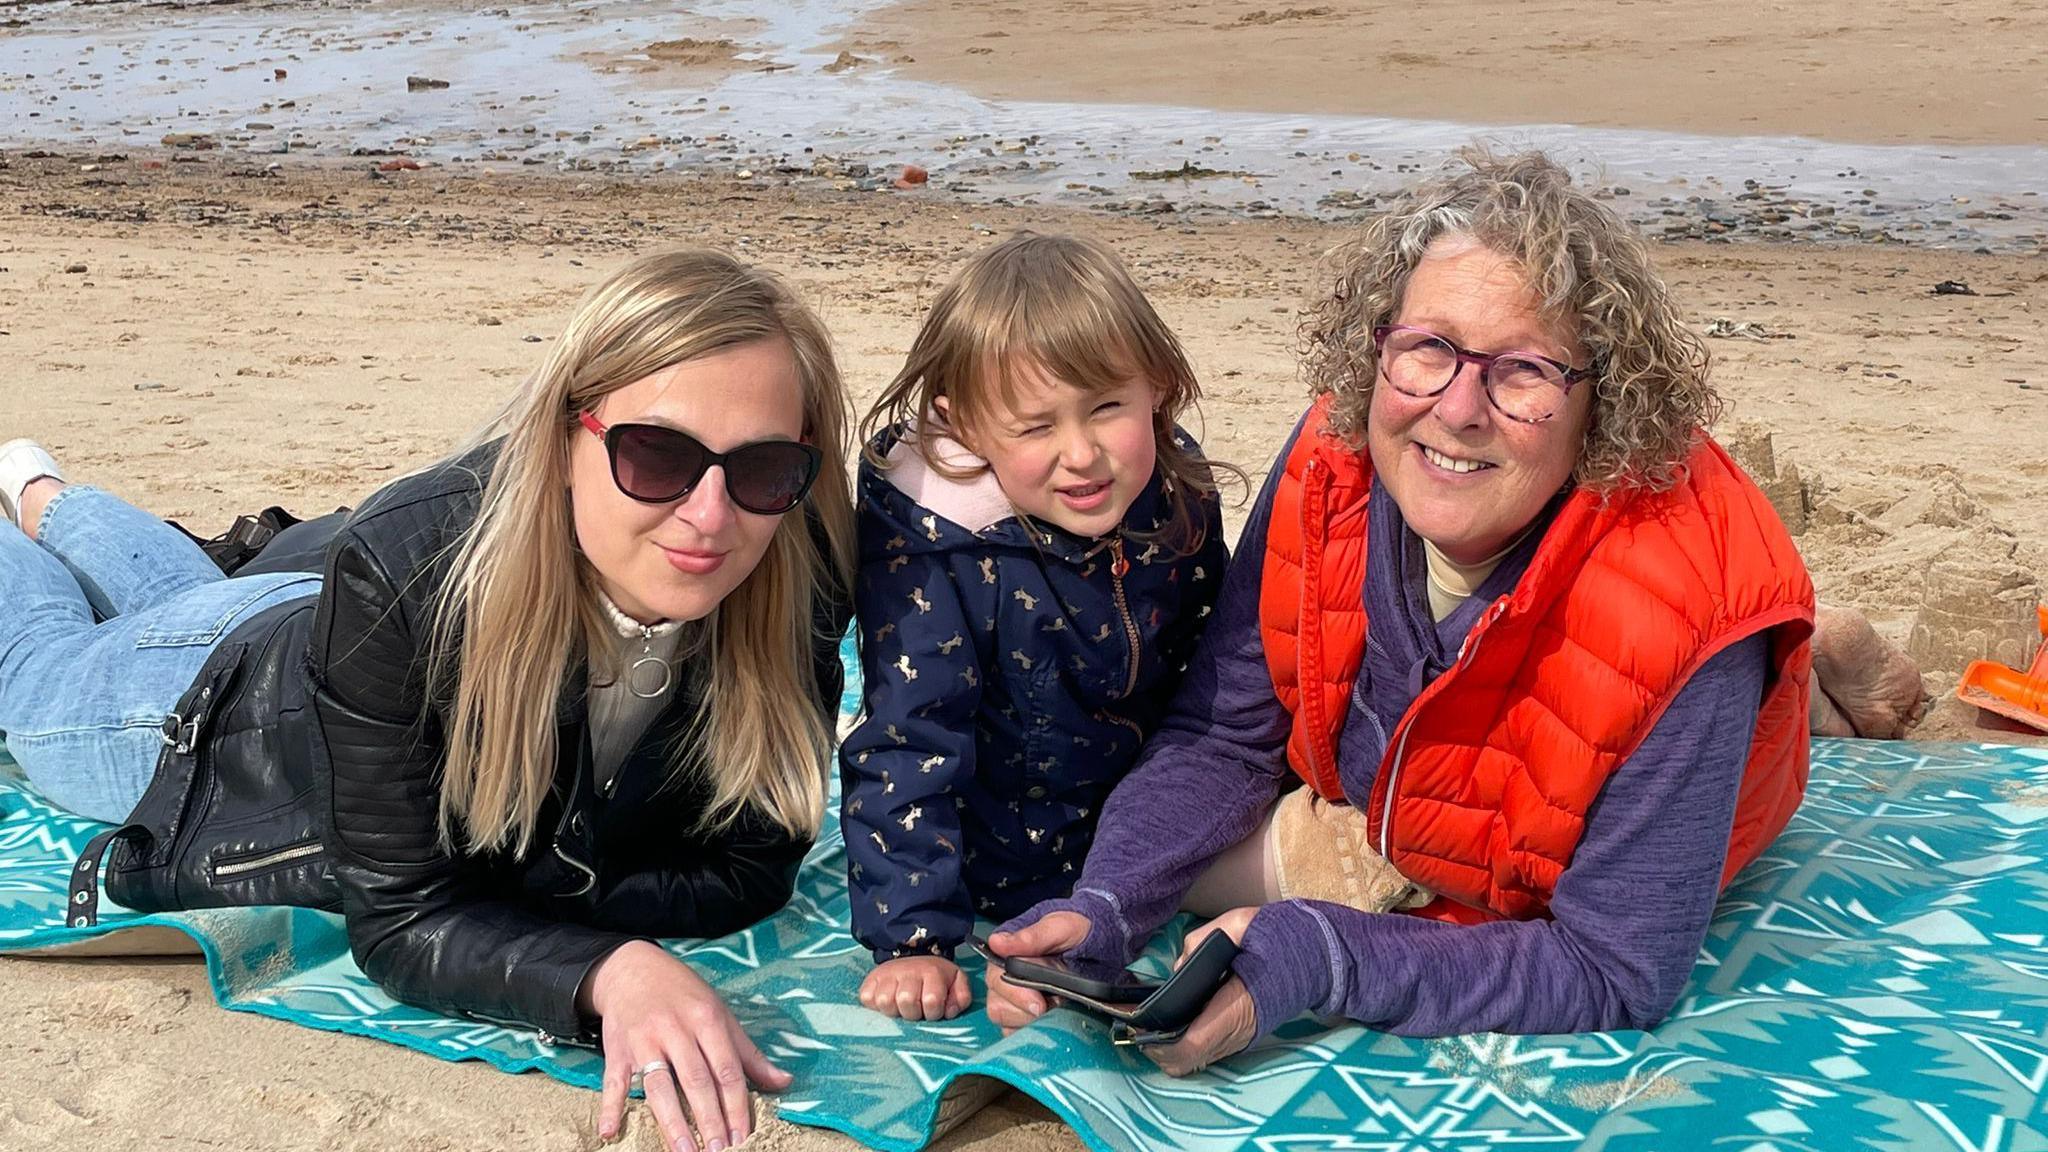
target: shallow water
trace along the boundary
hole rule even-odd
[[[1342,215],[1363,209],[1475,137],[1552,149],[1656,234],[1783,237],[2033,250],[2048,244],[2048,148],[1845,145],[1797,138],[1719,137],[1556,125],[1499,128],[1410,120],[1230,112],[1181,107],[999,101],[894,75],[885,59],[833,73],[831,42],[883,0],[710,0],[689,13],[615,0],[582,5],[534,4],[467,13],[424,2],[213,5],[180,9],[127,4],[28,6],[27,25],[0,34],[0,140],[102,150],[156,144],[167,132],[200,133],[245,153],[395,151],[454,165],[640,171],[686,168],[876,188],[903,161],[928,167],[942,195],[1089,204],[1139,211],[1197,210]],[[737,72],[654,65],[643,47],[685,37],[734,40]],[[1176,170],[1189,163],[1221,173],[1192,179],[1138,180],[1131,173]],[[408,92],[408,74],[449,81],[448,89]]]

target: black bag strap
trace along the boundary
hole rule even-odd
[[[153,778],[152,788],[176,759],[196,759],[219,708],[224,704],[228,688],[236,674],[245,645],[226,645],[213,654],[195,682],[161,723],[162,748]],[[101,866],[115,844],[124,842],[140,846],[149,844],[157,833],[148,823],[133,820],[100,833],[87,843],[70,875],[66,920],[70,928],[96,927],[99,916]]]
[[[254,515],[239,515],[224,533],[209,539],[199,537],[176,521],[167,521],[201,548],[226,575],[232,576],[258,556],[279,533],[304,521],[280,506],[273,505]]]
[[[99,917],[99,879],[100,867],[108,852],[116,842],[146,842],[150,836],[150,829],[144,824],[132,823],[105,830],[89,841],[75,865],[70,879],[66,918],[70,928],[96,927]]]

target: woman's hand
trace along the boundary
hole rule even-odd
[[[937,956],[903,956],[881,963],[865,978],[859,992],[860,1003],[872,1010],[904,1020],[931,1020],[950,1019],[965,1011],[972,1003],[971,988],[965,974],[953,961]]]
[[[1161,1069],[1176,1077],[1189,1075],[1247,1048],[1256,1035],[1255,1003],[1241,981],[1233,976],[1216,993],[1179,1040],[1170,1045],[1151,1045],[1142,1049]]]
[[[1222,931],[1236,944],[1241,946],[1246,928],[1259,910],[1259,906],[1243,906],[1225,913],[1192,930],[1185,936],[1181,953],[1175,963],[1176,970],[1188,960],[1200,944],[1214,931]]]
[[[1180,1040],[1170,1045],[1146,1046],[1144,1053],[1170,1075],[1178,1077],[1196,1072],[1247,1047],[1256,1034],[1254,1003],[1239,979],[1232,977],[1217,991]],[[1198,946],[1214,932],[1222,932],[1240,946],[1246,929],[1259,910],[1258,906],[1244,906],[1225,913],[1187,933],[1175,970],[1186,963]]]
[[[988,940],[990,951],[1001,957],[1035,957],[1059,955],[1079,946],[1089,935],[1092,925],[1087,917],[1071,911],[1051,912],[1031,925],[1016,932],[996,932]],[[1039,992],[1009,984],[992,964],[986,972],[988,1014],[1007,1034],[1031,1022],[1048,1010],[1047,998]]]
[[[599,1138],[608,1142],[617,1138],[632,1081],[639,1071],[647,1102],[670,1147],[678,1152],[698,1152],[690,1132],[693,1118],[706,1152],[721,1152],[750,1135],[752,1118],[748,1081],[775,1092],[789,1086],[791,1075],[770,1063],[753,1044],[715,991],[677,958],[652,943],[637,941],[619,947],[598,964],[588,979],[589,1006],[601,1017],[605,1066],[599,1125]]]

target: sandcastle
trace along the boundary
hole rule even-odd
[[[1959,670],[1972,660],[1990,660],[2016,668],[2027,668],[2041,640],[2036,623],[2036,608],[2042,601],[2042,587],[2033,575],[2018,566],[1988,566],[1981,563],[1937,561],[1926,570],[1920,604],[1908,633],[1907,652],[1922,668]]]
[[[1808,526],[1809,492],[1796,464],[1787,461],[1781,468],[1776,460],[1772,434],[1767,425],[1757,421],[1741,421],[1717,436],[1726,450],[1762,490],[1784,523],[1789,534],[1796,537],[1804,534]]]

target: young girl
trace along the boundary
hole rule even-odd
[[[1020,233],[977,255],[940,294],[901,371],[869,414],[858,486],[860,565],[856,597],[865,683],[865,721],[842,743],[843,815],[855,933],[878,961],[860,992],[866,1006],[907,1019],[951,1018],[970,1004],[969,985],[951,958],[978,915],[998,921],[1071,887],[1088,850],[1099,809],[1161,716],[1207,616],[1226,560],[1214,483],[1194,444],[1175,424],[1200,392],[1181,348],[1112,252],[1085,239]]]

